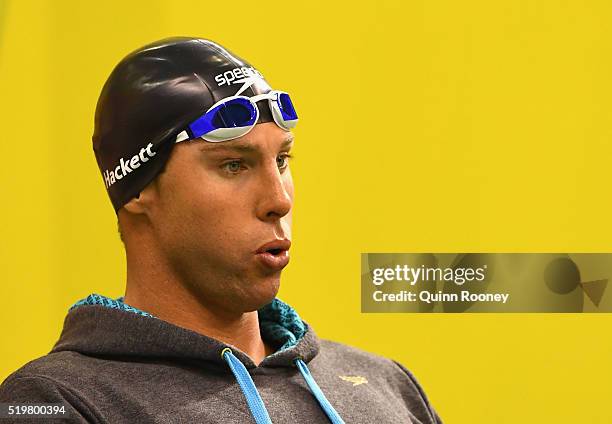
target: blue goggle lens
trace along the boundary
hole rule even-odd
[[[221,105],[214,115],[212,123],[215,128],[227,128],[247,126],[251,125],[256,114],[249,102],[242,99],[235,99],[225,104]]]
[[[278,101],[279,107],[283,116],[284,120],[293,120],[297,119],[297,115],[293,105],[290,98],[288,94],[283,93],[279,95]]]
[[[249,100],[240,98],[235,98],[219,105],[189,125],[189,127],[194,137],[199,137],[217,129],[243,127],[253,126],[257,117],[257,112]]]

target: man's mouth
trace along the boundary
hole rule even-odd
[[[264,244],[257,249],[255,253],[262,253],[267,252],[271,253],[275,255],[280,253],[289,249],[291,245],[291,241],[287,239],[277,239],[268,242]]]
[[[263,244],[255,253],[256,256],[261,264],[267,268],[277,270],[279,271],[287,265],[289,261],[289,250],[291,243],[291,241],[287,239],[277,239]]]

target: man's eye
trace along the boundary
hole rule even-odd
[[[223,168],[227,170],[231,173],[238,173],[240,170],[242,165],[240,160],[235,160],[228,162],[223,165]]]
[[[288,165],[289,159],[293,157],[293,156],[289,154],[285,154],[278,157],[277,158],[277,163],[280,169],[281,168],[282,169],[287,167]]]

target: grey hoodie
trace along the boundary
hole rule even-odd
[[[60,338],[49,354],[28,363],[8,377],[0,387],[0,403],[62,403],[70,419],[56,422],[123,423],[354,423],[442,423],[413,375],[398,362],[339,343],[318,338],[313,329],[287,304],[277,298],[258,311],[262,338],[277,350],[258,365],[236,347],[172,324],[126,304],[121,300],[93,294],[70,307]],[[38,418],[31,418],[33,423],[43,422]],[[27,417],[16,422],[27,422]]]

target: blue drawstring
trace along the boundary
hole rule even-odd
[[[312,376],[304,361],[300,358],[295,358],[295,362],[307,383],[312,393],[316,398],[322,408],[329,418],[332,424],[344,424],[344,422],[337,412],[329,402]]]
[[[221,354],[228,364],[244,394],[249,408],[257,424],[271,424],[271,420],[263,402],[251,377],[247,370],[242,363],[232,352],[230,348],[224,348]],[[329,402],[312,376],[304,361],[298,357],[294,361],[307,383],[311,391],[330,420],[332,424],[345,424],[343,420]]]
[[[230,348],[224,348],[221,355],[227,362],[242,390],[247,402],[249,408],[257,424],[272,424],[269,416],[264,404],[250,375],[242,363],[232,352]]]

